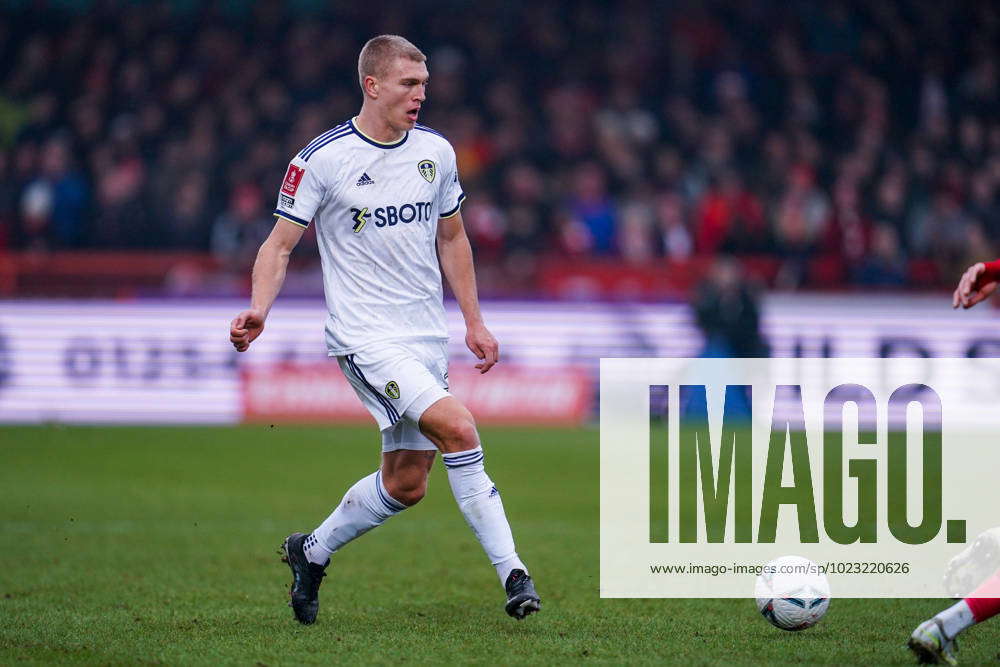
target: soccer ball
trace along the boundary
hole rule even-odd
[[[797,631],[812,627],[824,616],[829,607],[830,591],[827,578],[811,560],[797,556],[782,556],[765,565],[756,582],[755,594],[758,610],[773,625],[784,630]]]

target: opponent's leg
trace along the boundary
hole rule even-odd
[[[909,646],[922,662],[946,662],[950,664],[956,664],[954,653],[956,649],[954,639],[963,631],[1000,613],[1000,571],[984,582],[966,598],[939,613],[916,628],[911,636]]]
[[[507,613],[519,619],[539,609],[540,600],[525,566],[517,555],[511,531],[498,490],[485,471],[483,454],[474,420],[470,412],[454,397],[448,396],[437,401],[419,416],[420,431],[435,444],[442,453],[452,491],[462,513],[486,552],[508,594]]]
[[[383,453],[382,468],[360,480],[349,489],[340,503],[326,520],[309,535],[295,533],[286,539],[283,550],[294,577],[290,592],[291,605],[298,621],[307,624],[314,622],[318,611],[318,592],[330,555],[354,539],[383,523],[390,517],[415,504],[423,497],[428,472],[433,461],[433,452],[399,450]]]

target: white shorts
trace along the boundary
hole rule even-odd
[[[375,419],[382,434],[384,452],[399,450],[436,450],[436,446],[419,431],[418,423],[423,412],[440,399],[449,396],[447,373],[447,340],[414,340],[376,344],[360,349],[356,353],[337,357],[339,365],[362,402]]]

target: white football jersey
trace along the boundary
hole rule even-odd
[[[363,346],[387,339],[447,339],[440,269],[436,251],[437,220],[457,214],[465,196],[458,180],[455,152],[443,135],[419,124],[395,143],[381,143],[362,134],[352,119],[317,137],[291,160],[280,190],[275,215],[304,228],[315,220],[329,316],[325,331],[330,356],[347,355]]]

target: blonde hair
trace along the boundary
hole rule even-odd
[[[408,58],[416,62],[426,62],[426,55],[406,38],[396,35],[380,35],[371,39],[365,44],[360,53],[358,63],[359,84],[364,88],[364,80],[366,76],[382,77],[386,76],[389,65],[394,59],[399,57]]]

